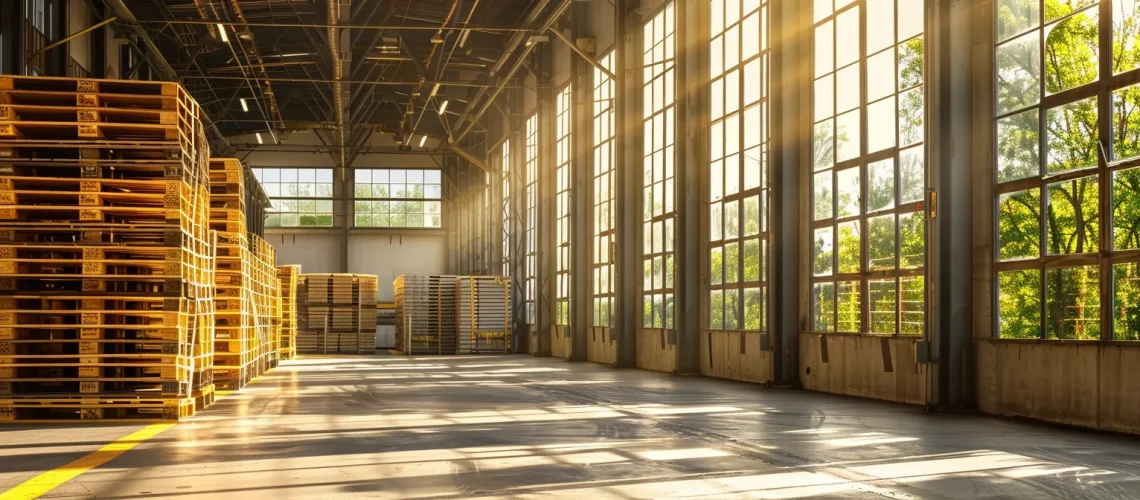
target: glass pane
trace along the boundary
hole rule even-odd
[[[1041,97],[1040,90],[1041,67],[1040,34],[1038,30],[1022,36],[997,47],[997,111],[1001,114],[1038,103]]]
[[[1118,340],[1140,340],[1140,263],[1126,263],[1113,266],[1113,288],[1114,300],[1111,315],[1113,319],[1114,332],[1113,339]]]
[[[815,81],[813,97],[814,97],[814,120],[817,121],[833,116],[835,111],[834,106],[834,75],[829,74]]]
[[[834,228],[824,228],[816,229],[814,233],[813,267],[815,276],[825,276],[833,274],[833,257],[834,235]]]
[[[859,220],[838,224],[838,272],[841,274],[858,273],[860,271],[861,253],[861,240],[860,225]]]
[[[1086,99],[1058,106],[1047,111],[1047,170],[1049,174],[1096,166],[1099,148],[1097,130],[1097,97]]]
[[[900,268],[916,268],[923,267],[925,262],[925,213],[920,211],[899,215],[900,261]]]
[[[1140,85],[1132,85],[1113,92],[1112,140],[1113,160],[1119,161],[1140,156]],[[1134,24],[1140,32],[1140,14],[1138,14]],[[1137,48],[1136,60],[1140,62],[1140,48]],[[1140,1],[1135,4],[1140,6]]]
[[[1041,338],[1041,272],[1037,270],[1004,271],[998,274],[998,295],[999,338],[1027,339]]]
[[[710,285],[720,285],[724,283],[724,250],[720,247],[712,247],[710,250]]]
[[[874,153],[895,146],[896,132],[895,126],[896,118],[895,99],[893,96],[878,102],[869,104],[867,108],[867,153]],[[900,127],[914,126],[908,121],[913,118],[906,116],[900,112],[898,118]],[[919,126],[921,126],[921,118],[919,118]],[[908,131],[904,128],[904,132]]]
[[[835,68],[834,61],[834,43],[833,22],[829,21],[820,25],[815,28],[814,52],[814,74],[816,78],[832,72]]]
[[[1096,81],[1098,77],[1099,65],[1099,33],[1097,9],[1088,9],[1065,19],[1051,26],[1046,26],[1045,57],[1045,87],[1047,92],[1051,94],[1060,92]]]
[[[894,6],[895,0],[866,0],[867,15],[867,19],[872,20],[882,20],[882,25],[877,25],[867,30],[866,37],[866,49],[867,53],[874,53],[894,44],[895,40],[891,29],[886,24],[893,24],[894,16]]]
[[[847,332],[862,332],[862,322],[861,284],[857,281],[838,282],[837,299],[838,331]]]
[[[741,316],[740,290],[736,289],[724,291],[724,328],[733,330],[741,328],[740,314]]]
[[[924,276],[900,278],[901,294],[900,311],[900,334],[907,335],[922,335],[924,327],[925,306],[924,293]]]
[[[868,282],[869,293],[870,325],[870,332],[882,334],[896,334],[897,302],[896,282],[892,280],[873,280]]]
[[[998,39],[1003,40],[1034,27],[1038,26],[1040,21],[1040,2],[1036,0],[997,0],[997,11]]]
[[[814,194],[813,199],[814,211],[814,220],[820,220],[833,217],[833,209],[832,172],[828,171],[814,175]]]
[[[723,290],[710,290],[709,317],[709,325],[711,329],[724,329],[724,294]]]
[[[924,138],[924,112],[923,89],[919,87],[903,93],[899,97],[898,121],[899,133],[899,146],[906,146],[922,142]]]
[[[858,109],[836,117],[836,154],[835,158],[837,162],[841,162],[855,158],[859,156],[861,144],[860,129],[860,115]]]
[[[817,283],[813,285],[812,296],[813,312],[813,331],[825,332],[830,331],[835,331],[835,322],[834,318],[835,310],[835,283]]]
[[[845,11],[836,18],[836,35],[835,63],[836,67],[843,67],[858,60],[860,43],[859,26],[860,9],[856,7]]]
[[[1113,231],[1114,249],[1119,250],[1140,248],[1140,167],[1114,172],[1112,185],[1113,191]]]
[[[1113,44],[1113,54],[1129,55],[1125,57],[1113,57],[1113,73],[1122,73],[1140,67],[1140,61],[1138,45],[1140,38],[1140,1],[1134,0],[1114,0],[1112,4]]]
[[[868,243],[868,268],[873,269],[895,269],[895,214],[889,214],[867,219]]]
[[[836,74],[836,111],[840,113],[854,109],[860,105],[860,85],[861,79],[859,67],[857,65],[853,65],[840,70]]]
[[[761,271],[762,267],[765,263],[761,256],[760,245],[760,239],[747,240],[744,244],[744,272],[743,281],[748,282],[756,282],[761,280]]]
[[[998,141],[997,175],[999,183],[1038,175],[1040,174],[1039,135],[1038,109],[1031,109],[1024,112],[999,120],[997,125]]]
[[[1048,185],[1048,208],[1046,232],[1049,253],[1053,255],[1097,252],[1099,248],[1099,188],[1097,176],[1092,176]]]
[[[1049,338],[1064,339],[1099,340],[1101,335],[1100,320],[1100,271],[1098,266],[1079,266],[1081,267],[1046,269],[1047,287],[1046,294],[1047,330]]]
[[[738,283],[740,276],[740,251],[738,242],[725,244],[723,258],[725,263],[724,270],[724,281],[728,284]]]
[[[1036,258],[1040,256],[1040,192],[1037,188],[1025,191],[1005,194],[1000,197],[998,228],[999,260],[1007,260],[1029,258]]]
[[[900,196],[899,203],[903,204],[922,201],[924,197],[925,176],[923,155],[925,150],[920,146],[900,151],[899,156],[899,192]]]
[[[897,62],[898,80],[898,89],[903,90],[908,89],[922,84],[924,79],[923,57],[924,43],[923,37],[917,37],[902,43],[899,47]]]
[[[764,306],[762,300],[762,289],[758,288],[750,288],[744,290],[744,329],[753,331],[762,329],[762,318],[765,313]]]
[[[876,101],[895,93],[895,55],[893,49],[881,52],[868,58],[866,64],[867,94],[866,99],[870,102]],[[878,30],[869,30],[868,37],[873,32]]]
[[[898,0],[898,40],[901,41],[912,37],[924,30],[923,7],[925,0]]]
[[[857,166],[837,172],[837,198],[836,203],[837,217],[841,218],[860,214],[861,191],[860,180],[860,170]]]
[[[760,224],[760,196],[754,196],[744,199],[744,222],[745,236],[749,236],[759,234],[761,229]]]
[[[832,120],[830,119],[815,125],[813,135],[813,162],[815,171],[833,166],[835,162],[835,156],[834,125]]]
[[[867,168],[868,181],[867,186],[867,212],[873,212],[894,207],[895,188],[894,181],[894,166],[892,160],[888,159],[869,164]]]

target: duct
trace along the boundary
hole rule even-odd
[[[492,78],[500,71],[507,60],[529,35],[532,30],[528,28],[537,21],[538,17],[547,7],[551,0],[538,0],[537,4],[526,17],[520,25],[524,27],[523,31],[514,33],[508,41],[506,48],[501,57],[497,60],[492,68],[487,73],[487,78]],[[472,97],[470,101],[472,105],[478,103],[485,93],[486,89],[481,89]],[[460,117],[456,124],[458,126],[465,122],[473,106],[469,106]]]
[[[342,169],[342,178],[347,174],[343,171],[346,167],[345,162],[345,113],[342,83],[343,71],[343,61],[341,56],[339,43],[340,33],[337,25],[341,14],[338,10],[338,1],[327,0],[328,10],[328,43],[333,64],[333,85],[337,150],[337,166]]]
[[[514,64],[506,76],[502,80],[503,85],[497,86],[489,98],[481,105],[479,110],[471,119],[468,125],[459,136],[454,139],[455,143],[461,141],[475,126],[501,92],[505,88],[505,84],[511,80],[516,72],[521,68],[527,57],[538,45],[538,43],[528,45],[520,56],[516,59]],[[571,4],[573,0],[564,0],[538,32],[546,31],[564,14]],[[461,118],[459,123],[461,124],[463,120]],[[467,110],[471,109],[470,105]]]

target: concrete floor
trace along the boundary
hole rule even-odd
[[[684,377],[521,356],[402,358],[398,357],[312,358],[290,362],[205,411],[48,493],[47,497],[118,499],[139,498],[466,498],[475,496],[525,498],[883,498],[1140,498],[1140,439],[974,415],[929,415],[914,407],[694,377]],[[83,456],[145,425],[0,426],[0,491]]]

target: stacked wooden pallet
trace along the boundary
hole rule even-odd
[[[254,342],[253,365],[253,376],[257,376],[276,366],[278,345],[276,316],[278,311],[273,304],[280,293],[279,281],[276,276],[276,251],[267,241],[256,235],[250,234],[252,262],[251,269],[251,278],[253,313]]]
[[[207,225],[209,209],[208,149],[198,107],[181,86],[171,83],[0,76],[0,421],[80,419],[179,419],[212,402],[214,283],[213,251]]]
[[[510,326],[510,278],[495,276],[464,276],[457,279],[456,294],[457,354],[505,353],[510,351],[512,338]]]
[[[404,354],[414,355],[423,354],[454,354],[457,348],[456,341],[456,317],[455,308],[456,276],[437,275],[427,276],[401,276],[394,281],[396,316],[396,350]]]
[[[280,281],[281,291],[281,310],[280,321],[281,327],[280,342],[278,350],[280,360],[290,360],[296,358],[297,326],[297,290],[301,265],[286,265],[277,267],[277,276]]]
[[[240,206],[234,209],[220,208],[236,199],[240,205],[246,199],[240,161],[228,159],[212,159],[210,163],[211,197],[209,222],[216,250],[216,309],[214,378],[219,389],[228,390],[240,389],[254,376],[252,367],[254,346],[252,287],[252,256]],[[238,215],[231,220],[235,211]]]
[[[298,352],[323,353],[372,353],[375,348],[375,312],[377,279],[375,275],[335,274],[302,274],[299,296],[299,307],[303,310],[297,344]]]

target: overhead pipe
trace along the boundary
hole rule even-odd
[[[522,54],[518,57],[510,70],[486,101],[481,104],[477,113],[470,119],[470,123],[454,141],[458,143],[473,129],[475,125],[502,91],[515,74],[522,66],[529,54],[537,47],[537,43],[527,45]],[[566,12],[573,0],[563,0],[543,26],[535,31],[540,33],[546,31]],[[495,65],[492,72],[497,72],[512,50],[506,53]],[[461,126],[473,106],[469,106],[456,124]],[[471,101],[472,104],[476,103],[485,91],[483,88]],[[539,7],[543,6],[547,3],[543,0]]]
[[[243,46],[248,45],[249,52],[257,63],[261,76],[264,81],[265,88],[261,89],[261,81],[258,82],[258,88],[268,100],[269,106],[269,114],[274,115],[279,125],[283,127],[284,119],[282,115],[270,82],[267,78],[268,74],[265,63],[260,54],[257,47],[256,41],[243,39],[241,35],[237,35],[238,43]],[[240,0],[230,0],[231,5],[236,16],[243,24],[248,32],[248,24],[240,5]],[[247,53],[247,60],[250,59]],[[252,38],[252,31],[250,35]]]

